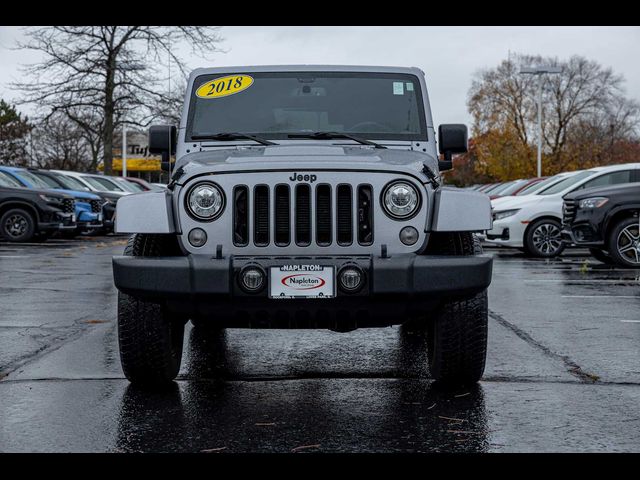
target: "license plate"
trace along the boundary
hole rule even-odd
[[[335,270],[333,266],[307,265],[285,265],[270,268],[269,296],[272,298],[331,298],[335,297]]]

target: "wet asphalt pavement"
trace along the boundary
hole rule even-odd
[[[348,333],[307,330],[232,330],[212,334],[187,326],[182,372],[173,389],[159,393],[147,393],[129,385],[120,370],[115,320],[117,303],[109,261],[125,247],[123,238],[87,238],[74,241],[53,240],[42,244],[22,245],[0,244],[0,452],[71,452],[191,451],[230,452],[331,452],[640,451],[640,270],[626,270],[603,265],[576,249],[555,260],[526,259],[517,251],[490,248],[495,257],[493,282],[490,291],[489,351],[484,380],[474,388],[448,392],[434,388],[424,367],[426,347],[419,339],[400,335],[398,328],[364,329]]]

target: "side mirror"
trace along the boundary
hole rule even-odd
[[[151,126],[149,130],[149,134],[148,138],[149,142],[149,152],[153,154],[161,154],[161,170],[164,171],[169,172],[171,167],[170,162],[171,155],[175,154],[176,150],[176,146],[177,130],[175,126],[165,125],[159,126]]]
[[[444,155],[444,160],[437,163],[440,171],[450,170],[453,168],[452,155],[456,153],[464,153],[468,151],[468,135],[466,125],[462,124],[444,124],[439,126],[438,133],[439,152]]]

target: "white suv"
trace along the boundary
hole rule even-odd
[[[559,255],[564,249],[560,233],[561,232],[563,196],[568,193],[580,189],[634,182],[640,182],[640,163],[625,164],[595,168],[571,173],[559,181],[555,181],[529,195],[497,199],[492,202],[493,228],[486,232],[486,241],[493,244],[522,249],[527,254],[539,257],[551,257]]]

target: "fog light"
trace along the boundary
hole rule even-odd
[[[205,244],[207,240],[207,236],[205,231],[199,228],[194,228],[189,232],[188,237],[189,243],[195,247],[200,247]]]
[[[350,292],[354,292],[358,290],[361,286],[363,282],[363,275],[362,271],[358,268],[354,267],[345,267],[340,271],[339,278],[341,288],[346,291]]]
[[[263,286],[265,282],[265,273],[261,268],[257,267],[246,267],[240,272],[241,285],[246,291],[251,292],[256,292],[260,290]]]
[[[419,235],[417,229],[411,226],[408,226],[403,228],[400,232],[400,239],[402,243],[409,246],[414,244],[418,241]]]

